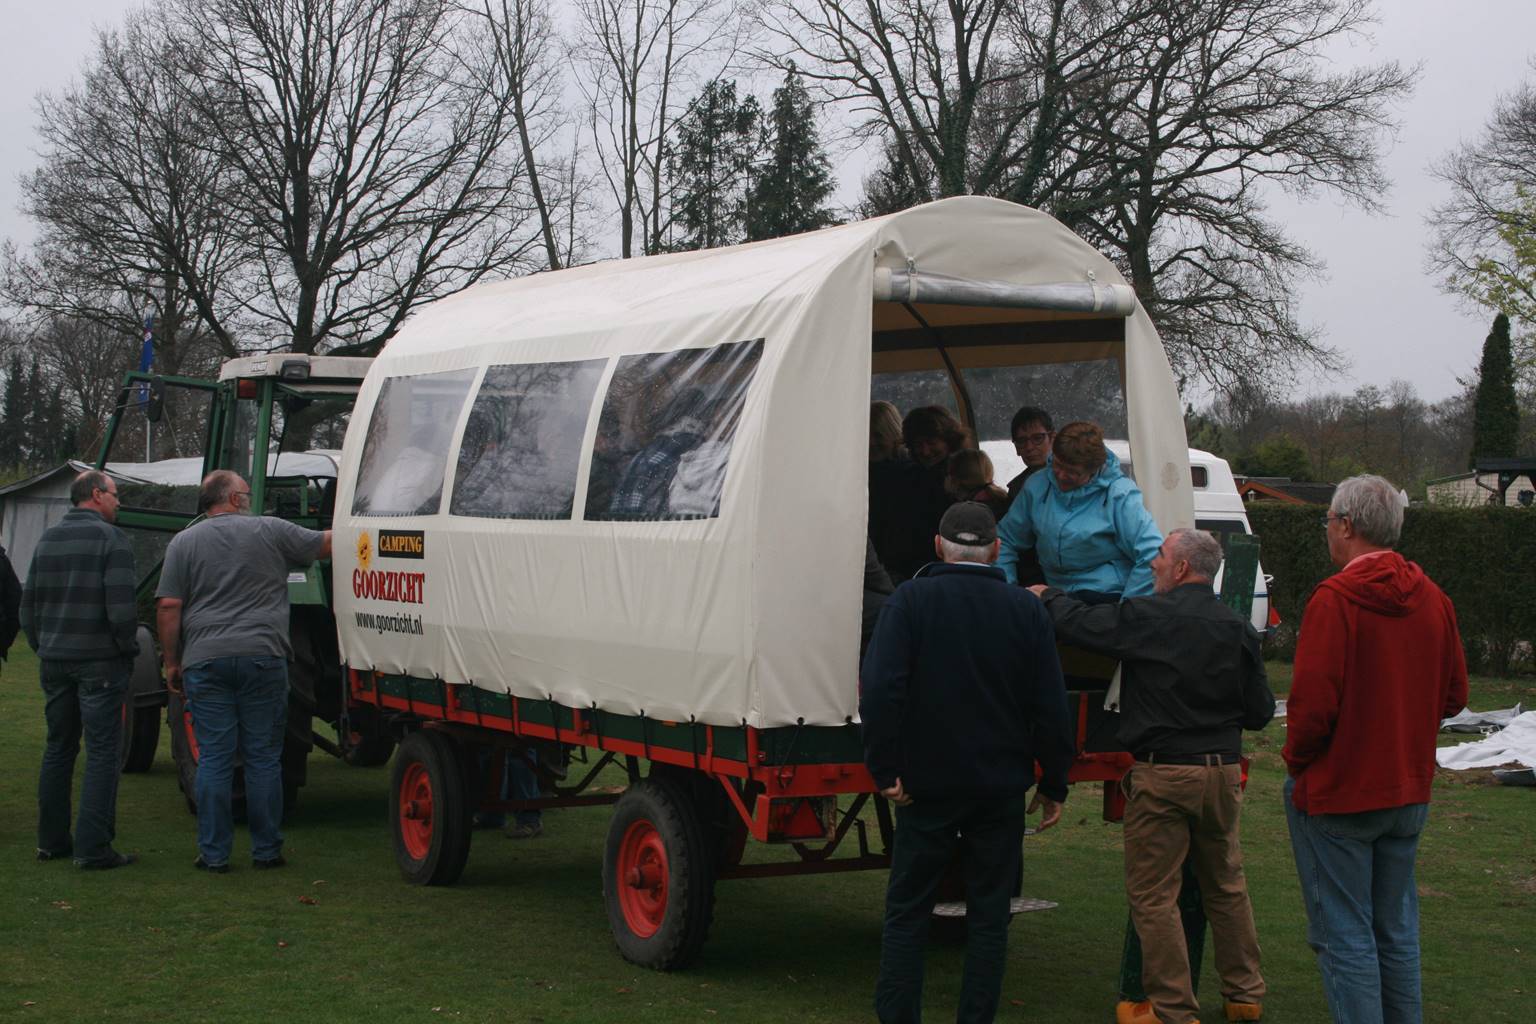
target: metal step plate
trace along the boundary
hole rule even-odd
[[[1010,913],[1017,914],[1052,909],[1058,906],[1057,902],[1041,899],[1021,896],[1012,898],[1010,902]],[[936,903],[932,913],[935,917],[953,918],[963,918],[966,914],[966,905],[962,900]]]

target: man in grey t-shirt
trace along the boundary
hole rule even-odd
[[[192,716],[199,757],[196,786],[199,855],[194,866],[217,873],[227,872],[232,843],[231,791],[236,748],[243,752],[247,811],[252,837],[253,867],[283,867],[281,754],[287,707],[289,643],[288,572],[330,555],[332,533],[309,530],[278,518],[248,515],[251,489],[238,474],[223,469],[207,475],[201,486],[198,505],[207,518],[176,536],[167,549],[158,590],[157,620],[168,690],[185,696]]]

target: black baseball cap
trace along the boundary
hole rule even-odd
[[[975,547],[988,546],[998,539],[996,520],[988,507],[978,502],[967,501],[953,504],[944,514],[939,525],[939,534],[942,538],[958,544]]]

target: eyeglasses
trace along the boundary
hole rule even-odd
[[[1347,514],[1338,514],[1330,512],[1319,518],[1319,524],[1326,529],[1330,522],[1335,519],[1342,520],[1346,520],[1350,518]]]
[[[239,491],[231,491],[231,499],[242,496],[249,498],[252,493],[250,489]]]
[[[109,490],[105,488],[97,487],[93,489],[97,493],[105,494],[117,498],[119,493],[114,489]]]
[[[1042,431],[1034,433],[1015,435],[1012,442],[1017,446],[1033,444],[1039,444],[1049,439],[1051,433],[1047,431]]]

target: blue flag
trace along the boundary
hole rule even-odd
[[[147,314],[144,321],[144,332],[138,370],[145,373],[149,372],[152,368],[154,352],[153,329],[153,314]],[[142,406],[147,405],[149,394],[149,383],[141,381],[138,386],[137,401]]]

